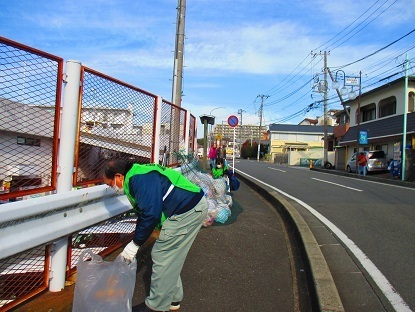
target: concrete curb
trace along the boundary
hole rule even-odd
[[[313,300],[315,307],[318,311],[345,311],[336,286],[326,261],[314,236],[309,227],[297,210],[282,196],[275,191],[266,186],[258,183],[238,171],[237,176],[272,204],[281,214],[294,231],[298,245],[300,246],[304,262],[308,269],[306,273],[310,289],[310,294]]]

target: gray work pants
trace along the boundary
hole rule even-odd
[[[151,280],[150,293],[145,302],[150,309],[157,311],[169,311],[172,302],[181,302],[183,298],[183,291],[182,282],[180,276],[182,268],[189,250],[197,235],[207,215],[207,202],[204,196],[199,203],[194,208],[187,212],[179,215],[173,215],[164,222],[159,236],[154,245],[151,254],[153,262]]]

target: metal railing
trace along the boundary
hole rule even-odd
[[[62,59],[0,37],[0,152],[1,163],[0,170],[0,251],[0,311],[7,311],[43,290],[58,291],[64,287],[65,278],[76,270],[76,264],[83,249],[90,248],[93,252],[103,255],[114,250],[132,238],[135,226],[128,201],[125,196],[115,196],[112,190],[102,185],[101,169],[108,158],[117,157],[143,163],[166,161],[167,166],[176,166],[183,158],[177,157],[177,153],[188,154],[194,152],[196,144],[196,118],[187,111],[155,95],[83,66],[78,61],[67,61],[64,74]]]
[[[60,112],[60,103],[62,88],[61,80],[63,69],[63,59],[0,37],[0,144],[1,148],[0,185],[0,200],[15,200],[21,197],[36,193],[52,191],[56,186],[56,167]]]

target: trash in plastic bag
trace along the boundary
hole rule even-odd
[[[231,191],[235,191],[239,189],[240,185],[240,184],[239,180],[235,177],[234,173],[233,175],[229,176],[230,184],[230,189]]]
[[[195,160],[191,157],[184,157],[187,155],[180,155],[183,162],[181,167],[183,175],[189,179],[192,182],[200,187],[204,193],[208,203],[208,208],[206,217],[203,224],[203,227],[209,227],[216,221],[221,223],[225,223],[231,215],[232,197],[228,194],[230,184],[227,176],[221,178],[215,179],[211,175],[200,171],[197,164],[199,160]],[[221,210],[225,209],[225,211]]]
[[[215,221],[221,223],[225,223],[227,221],[231,214],[230,210],[226,207],[222,207],[224,206],[218,208],[217,215],[215,219]]]
[[[77,279],[75,287],[72,312],[77,312],[128,312],[132,311],[132,298],[135,286],[137,265],[135,259],[129,264],[123,261],[122,257],[119,255],[113,262],[105,261],[98,255],[94,254],[90,251],[86,250],[81,255],[77,265]],[[91,258],[90,262],[83,260]]]

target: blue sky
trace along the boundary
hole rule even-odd
[[[401,71],[406,52],[412,60],[415,54],[415,26],[413,14],[414,0],[321,1],[285,0],[220,0],[187,0],[186,12],[185,51],[182,106],[190,111],[198,120],[198,138],[203,136],[203,128],[199,122],[199,115],[212,113],[216,118],[216,123],[225,123],[230,115],[236,115],[239,109],[243,110],[243,124],[259,124],[260,94],[265,96],[262,124],[279,123],[297,123],[306,118],[314,118],[323,115],[322,94],[312,91],[312,77],[323,70],[322,52],[328,51],[327,65],[334,72],[339,69],[352,76],[362,71],[362,93],[378,85],[376,81]],[[7,38],[61,57],[67,60],[79,60],[86,66],[160,96],[170,101],[172,92],[173,54],[175,43],[177,0],[128,1],[124,0],[77,0],[45,1],[22,0],[16,1],[0,0],[0,35]],[[328,109],[341,109],[330,84]],[[312,109],[307,111],[311,103]]]

